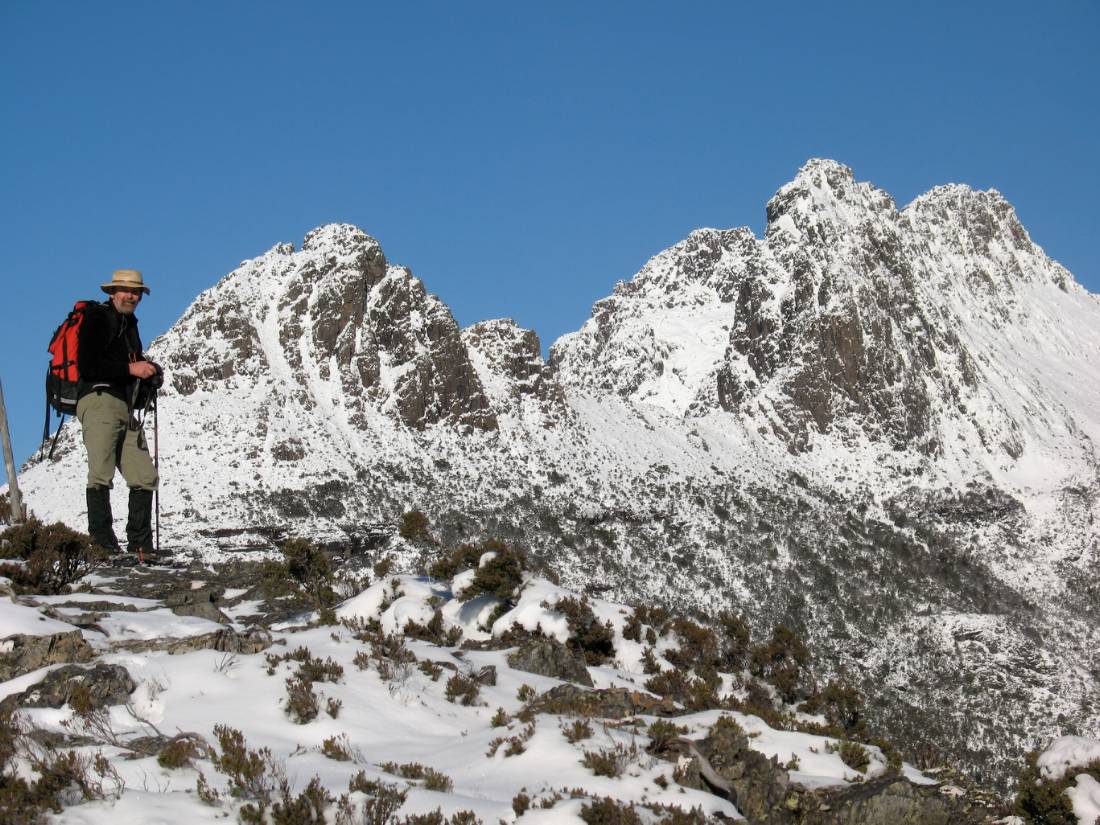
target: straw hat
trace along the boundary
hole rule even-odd
[[[102,291],[110,294],[113,289],[119,287],[123,287],[140,290],[145,294],[150,294],[150,288],[144,284],[142,272],[132,269],[121,269],[113,271],[111,283],[101,285]]]

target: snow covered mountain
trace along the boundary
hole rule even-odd
[[[937,751],[995,780],[1028,749],[1057,734],[1100,734],[1100,525],[1100,302],[1033,243],[1002,196],[954,185],[935,188],[899,212],[891,198],[834,161],[812,160],[769,202],[767,231],[702,229],[657,256],[596,306],[583,328],[557,341],[545,363],[536,334],[503,319],[459,329],[448,309],[408,269],[388,264],[377,241],[351,225],[329,225],[310,232],[299,250],[285,243],[242,265],[204,293],[150,351],[169,376],[160,404],[163,543],[211,559],[283,536],[307,535],[380,552],[407,548],[394,534],[401,513],[419,508],[443,543],[487,534],[523,544],[551,564],[569,586],[598,588],[614,599],[660,601],[707,614],[733,608],[762,634],[781,621],[808,637],[822,675],[845,670],[873,699],[875,718],[911,747]],[[20,478],[36,514],[83,527],[83,458],[76,430],[64,434],[55,461],[33,458]],[[405,568],[420,562],[409,546]]]

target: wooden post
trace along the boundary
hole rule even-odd
[[[2,387],[2,382],[0,382],[0,437],[2,437],[2,444],[6,469],[9,482],[9,488],[12,524],[19,524],[23,522],[24,514],[22,499],[18,485],[18,480],[14,461]]]

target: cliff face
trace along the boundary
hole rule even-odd
[[[414,553],[392,535],[399,514],[414,507],[429,513],[436,536],[449,543],[487,532],[529,547],[574,586],[598,585],[620,599],[665,602],[710,613],[735,609],[763,633],[782,621],[810,638],[823,676],[844,669],[876,697],[873,713],[909,738],[994,774],[1045,735],[1095,730],[1100,640],[1100,458],[1100,302],[1035,245],[999,193],[941,186],[899,211],[890,197],[833,161],[814,160],[769,202],[767,232],[703,229],[657,255],[594,307],[590,321],[554,344],[545,363],[537,336],[507,320],[485,321],[460,331],[447,308],[406,269],[388,264],[377,241],[353,226],[329,225],[309,233],[299,251],[285,243],[242,265],[205,293],[151,350],[170,378],[161,400],[162,529],[168,546],[212,559],[292,533],[357,544],[368,539],[411,564]],[[79,497],[57,480],[83,478],[77,432],[64,433],[56,462],[31,461],[21,481],[37,514],[84,525]]]

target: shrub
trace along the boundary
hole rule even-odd
[[[362,770],[349,780],[349,792],[360,792],[369,797],[357,811],[348,797],[344,796],[339,800],[336,821],[337,825],[391,825],[397,812],[407,798],[407,792],[396,785],[368,779]]]
[[[430,525],[428,518],[422,511],[414,509],[403,513],[401,517],[398,532],[401,537],[411,542],[436,543],[429,529]]]
[[[353,756],[351,750],[350,741],[345,733],[340,735],[329,737],[323,740],[321,752],[327,757],[336,761],[352,761]]]
[[[418,666],[419,670],[430,678],[433,682],[437,681],[442,674],[443,670],[442,666],[430,660],[422,660]]]
[[[0,575],[10,578],[17,593],[38,593],[48,595],[60,594],[70,584],[107,560],[108,552],[92,542],[89,536],[74,531],[60,523],[45,525],[33,518],[24,523],[5,529],[0,535],[0,558],[21,560],[22,563],[0,563]]]
[[[823,691],[807,700],[801,707],[803,711],[813,714],[820,713],[824,715],[828,724],[838,726],[846,736],[861,736],[865,731],[865,704],[862,696],[855,687],[843,680],[832,680]]]
[[[870,754],[861,744],[847,740],[842,740],[837,743],[828,743],[825,749],[829,752],[838,754],[844,764],[856,771],[863,772],[870,766]]]
[[[610,623],[600,623],[596,618],[586,597],[579,600],[571,597],[560,598],[553,608],[565,615],[570,633],[567,646],[583,655],[587,665],[600,665],[614,655],[614,632]]]
[[[477,681],[459,674],[455,674],[447,681],[445,693],[447,700],[453,703],[457,700],[464,706],[470,706],[476,704],[479,694],[480,686]]]
[[[423,781],[425,789],[443,792],[450,792],[453,788],[453,781],[444,774],[432,768],[419,763],[408,763],[400,764],[392,762],[387,762],[380,765],[383,771],[409,779]]]
[[[532,722],[524,727],[519,733],[511,737],[497,737],[490,741],[486,756],[492,758],[501,746],[507,744],[504,755],[506,757],[518,755],[525,752],[526,744],[534,734],[536,725]]]
[[[426,625],[408,619],[402,632],[406,637],[424,640],[437,645],[445,645],[449,640],[449,634],[444,631],[443,618],[441,610],[436,609],[432,617]]]
[[[429,576],[436,579],[450,580],[458,573],[464,570],[472,569],[476,567],[483,552],[479,547],[464,543],[452,551],[449,555],[442,557],[434,562],[429,569]]]
[[[698,678],[686,675],[682,671],[674,669],[657,673],[645,682],[646,689],[661,696],[680,703],[691,712],[715,708],[723,706],[717,694],[714,684]]]
[[[590,738],[593,734],[593,730],[590,723],[587,719],[577,719],[568,725],[563,725],[561,729],[567,741],[572,744],[585,739]]]
[[[722,714],[710,729],[710,736],[714,736],[740,738],[747,735],[745,730],[735,718],[726,714]]]
[[[688,728],[684,726],[680,726],[670,721],[663,719],[658,719],[649,725],[647,730],[647,734],[651,739],[654,747],[658,749],[673,739],[688,734]]]
[[[616,778],[620,776],[630,758],[637,754],[634,745],[629,748],[617,743],[613,748],[600,751],[583,751],[582,764],[593,771],[595,775]]]
[[[531,798],[522,790],[512,799],[512,807],[517,818],[523,815],[529,809],[531,802]]]
[[[197,741],[195,737],[186,734],[182,734],[175,737],[160,749],[157,755],[157,761],[160,766],[167,769],[177,769],[191,766],[193,759],[203,754],[208,748],[205,743]]]
[[[610,798],[606,797],[581,806],[580,817],[587,825],[642,825],[642,821],[632,807]]]
[[[622,632],[623,638],[632,641],[639,643],[641,642],[641,637],[642,625],[638,617],[637,609],[635,609],[626,620]]]
[[[286,679],[287,697],[285,709],[290,719],[298,724],[305,724],[318,716],[319,710],[318,696],[312,690],[312,682],[299,676],[293,676]]]
[[[752,648],[750,667],[752,673],[773,685],[785,702],[792,703],[798,700],[803,693],[803,679],[807,675],[810,658],[808,649],[803,641],[796,633],[782,625],[777,625],[769,642]]]
[[[99,799],[120,794],[125,785],[105,757],[98,753],[95,757],[79,755],[74,751],[58,751],[38,745],[28,734],[21,722],[8,711],[0,712],[0,816],[5,825],[36,825],[45,821],[48,814],[61,812],[65,806],[81,801]],[[25,771],[20,763],[24,763],[31,770]],[[113,790],[108,795],[108,787],[113,784]]]
[[[718,618],[719,625],[722,632],[722,649],[723,669],[730,670],[738,670],[746,666],[751,649],[751,632],[748,626],[740,616],[727,611],[720,614]]]
[[[510,606],[515,606],[516,594],[523,582],[523,574],[526,563],[526,554],[520,549],[511,547],[497,540],[489,539],[481,545],[481,553],[474,578],[471,583],[455,596],[461,601],[466,601],[482,594],[497,596]],[[494,553],[491,558],[481,561],[485,553]]]
[[[665,652],[665,658],[674,666],[685,669],[697,668],[701,665],[709,665],[712,669],[719,660],[719,646],[718,639],[714,632],[685,618],[677,618],[672,623],[671,629],[675,634],[680,644],[678,648]]]
[[[305,539],[291,538],[281,546],[282,560],[266,560],[261,569],[261,587],[267,598],[289,598],[292,604],[319,611],[326,623],[334,623],[335,619],[332,610],[339,598],[334,588],[335,580],[328,554],[321,548]]]

